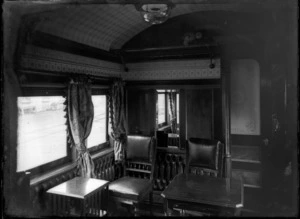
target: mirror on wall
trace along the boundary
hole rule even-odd
[[[231,74],[231,78],[232,82],[230,84],[231,101],[230,105],[231,119],[231,134],[240,135],[260,135],[261,132],[260,127],[261,126],[260,121],[260,68],[259,64],[256,60],[248,59],[240,59],[238,60],[232,60],[230,66]]]
[[[180,114],[179,109],[179,100],[180,102],[179,94],[179,90],[165,89],[156,90],[156,96],[157,94],[156,103],[156,127],[157,141],[158,147],[168,147],[179,148],[180,144],[179,135],[179,131],[180,127],[179,122],[179,118]]]

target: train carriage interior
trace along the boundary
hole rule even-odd
[[[299,211],[298,116],[298,1],[294,0],[53,0],[4,0],[2,7],[3,48],[1,81],[2,116],[2,176],[1,180],[3,217],[39,217],[165,216],[296,217]]]

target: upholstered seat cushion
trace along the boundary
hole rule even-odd
[[[138,201],[141,199],[151,191],[152,187],[152,185],[149,179],[135,178],[126,176],[121,178],[114,181],[109,184],[109,190],[110,196],[128,199],[136,201]]]

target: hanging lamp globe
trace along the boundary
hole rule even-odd
[[[141,15],[146,22],[151,24],[153,25],[160,24],[166,21],[170,15],[172,8],[174,8],[174,4],[168,1],[159,1],[163,3],[148,3],[140,4],[136,5],[136,8],[139,12],[140,10]]]

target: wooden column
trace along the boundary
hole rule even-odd
[[[224,175],[226,178],[231,177],[231,149],[230,128],[231,130],[230,121],[230,63],[229,59],[227,59],[224,47],[221,56],[221,72],[222,94],[222,115],[223,123],[222,121],[223,127],[223,140],[225,144],[225,162],[224,160],[225,166],[225,171]]]

